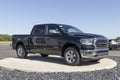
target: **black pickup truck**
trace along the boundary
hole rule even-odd
[[[102,58],[108,55],[108,39],[105,37],[101,35],[92,34],[86,33],[84,33],[79,29],[75,27],[69,25],[61,24],[38,24],[40,25],[35,25],[32,30],[30,35],[13,35],[12,38],[12,48],[16,51],[18,58],[26,58],[29,52],[30,53],[41,53],[39,54],[43,57],[47,57],[49,55],[59,55],[63,57],[66,63],[70,65],[75,65],[73,66],[80,64],[81,60],[86,60],[97,61]]]

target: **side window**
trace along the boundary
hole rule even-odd
[[[45,33],[45,28],[46,30],[45,25],[39,25],[37,26],[36,27],[34,31],[34,35],[44,35]]]
[[[48,28],[48,34],[59,34],[60,32],[59,28],[55,25],[49,25]]]

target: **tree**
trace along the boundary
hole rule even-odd
[[[115,38],[118,39],[120,39],[120,37]]]

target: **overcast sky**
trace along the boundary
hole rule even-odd
[[[34,24],[53,23],[60,23],[72,25],[78,27],[84,32],[96,34],[100,34],[105,36],[109,38],[115,38],[118,36],[120,36],[120,0],[0,0],[0,34],[12,34],[10,35],[17,34],[29,34]]]

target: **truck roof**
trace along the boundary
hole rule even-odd
[[[37,24],[33,26],[44,25],[66,25],[68,24],[63,24],[51,23],[46,23],[42,24]]]

